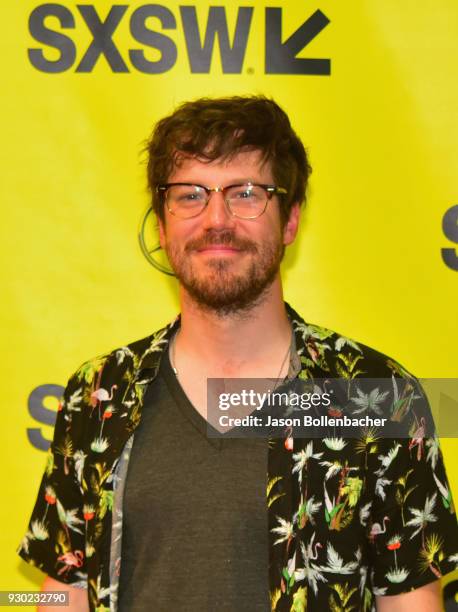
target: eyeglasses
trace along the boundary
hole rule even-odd
[[[225,202],[231,214],[236,217],[244,219],[255,219],[264,213],[268,203],[274,195],[286,195],[288,190],[272,185],[249,183],[210,188],[189,183],[171,183],[156,185],[156,191],[164,196],[166,206],[171,214],[184,219],[195,217],[203,211],[209,202],[212,192],[221,192]]]

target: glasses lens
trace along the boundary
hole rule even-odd
[[[183,218],[193,217],[201,212],[206,205],[207,197],[206,191],[197,185],[173,185],[168,188],[166,194],[166,199],[167,205],[171,213]]]
[[[226,199],[230,207],[233,214],[242,218],[254,218],[260,215],[264,210],[268,199],[268,195],[264,188],[259,186],[246,184],[232,187],[227,190],[226,195]]]

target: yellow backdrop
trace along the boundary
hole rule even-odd
[[[457,83],[455,71],[457,3],[453,0],[343,2],[339,1],[247,0],[242,3],[222,0],[210,11],[211,1],[195,0],[181,10],[176,0],[151,7],[137,0],[113,8],[112,2],[95,0],[81,9],[66,0],[51,5],[29,0],[2,0],[0,24],[2,171],[1,275],[2,349],[2,464],[1,545],[3,558],[0,589],[35,589],[43,577],[14,555],[33,505],[44,462],[39,440],[50,440],[52,414],[59,388],[85,359],[146,335],[169,320],[178,311],[175,281],[146,264],[135,237],[139,219],[147,203],[141,146],[155,122],[181,101],[196,97],[256,93],[271,95],[284,107],[308,148],[314,170],[301,236],[284,261],[285,296],[307,320],[330,327],[391,355],[420,377],[456,377],[458,275],[455,184]],[[443,440],[448,472],[457,499],[458,447],[456,440]],[[211,28],[219,29],[220,35],[212,51]],[[223,37],[227,21],[229,43]],[[230,50],[236,30],[238,43]]]

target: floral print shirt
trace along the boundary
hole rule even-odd
[[[269,526],[269,583],[271,611],[330,610],[334,611],[375,610],[375,596],[405,593],[437,579],[458,566],[458,531],[455,511],[437,437],[419,437],[392,439],[379,437],[376,430],[366,430],[360,438],[346,439],[336,437],[313,439],[284,437],[269,439],[266,503]],[[70,378],[57,414],[54,437],[30,523],[18,551],[21,557],[61,582],[87,588],[90,611],[116,610],[121,557],[122,501],[130,450],[140,418],[145,390],[157,374],[161,356],[180,324],[179,316],[172,323],[148,337],[84,363]],[[415,378],[391,358],[326,328],[306,323],[289,305],[285,304],[294,331],[297,354],[302,365],[298,377],[306,379],[338,377],[350,380],[397,377],[406,382],[405,390],[422,391]],[[399,412],[399,397],[392,398],[391,407]],[[403,403],[405,418],[414,402]]]

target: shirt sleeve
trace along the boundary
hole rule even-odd
[[[418,433],[409,438],[389,438],[378,440],[371,458],[370,470],[373,499],[368,535],[372,585],[375,595],[394,595],[413,590],[436,580],[458,567],[458,525],[439,441],[435,436],[421,437]],[[425,410],[430,406],[419,383],[414,381]]]
[[[45,471],[41,481],[36,501],[26,533],[17,551],[24,560],[40,569],[54,579],[77,586],[86,586],[87,582],[85,554],[85,521],[83,513],[83,498],[80,484],[81,472],[84,454],[75,452],[75,429],[72,416],[80,413],[83,396],[80,370],[70,378],[57,413],[53,439],[48,453]]]

